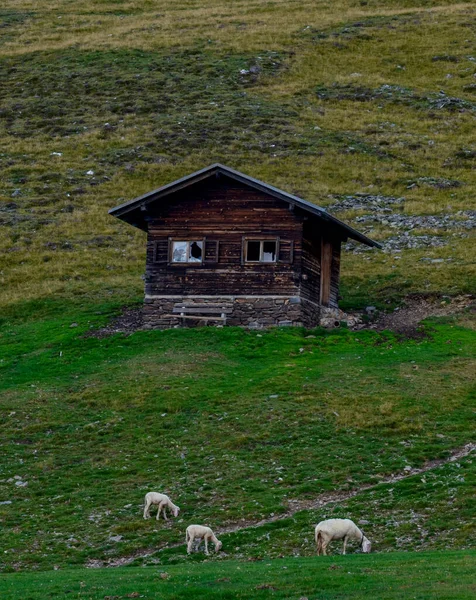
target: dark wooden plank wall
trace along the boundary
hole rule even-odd
[[[147,250],[146,295],[172,294],[181,295],[299,295],[302,249],[302,218],[290,211],[287,203],[233,181],[221,179],[214,182],[208,181],[178,193],[154,204],[154,213],[150,214]],[[280,261],[275,264],[242,264],[242,245],[244,236],[276,236],[280,238]],[[182,239],[206,239],[205,262],[196,266],[171,265],[167,263],[169,238]]]
[[[338,308],[339,296],[340,267],[341,251],[341,247],[342,241],[339,239],[334,239],[333,244],[332,262],[331,269],[331,280],[330,293],[329,306],[333,308]]]
[[[301,296],[317,304],[321,302],[321,283],[322,249],[327,243],[331,245],[331,254],[328,258],[330,275],[326,300],[328,307],[338,308],[341,242],[337,232],[327,229],[326,224],[312,218],[305,221],[303,231],[302,277]]]
[[[321,256],[321,238],[312,234],[308,226],[310,224],[306,221],[304,228],[305,234],[303,241],[302,268],[302,274],[301,293],[302,297],[317,304],[319,303],[321,266],[320,262]]]
[[[320,290],[320,303],[324,306],[330,306],[331,285],[333,250],[333,245],[332,241],[323,237],[321,240],[321,267]]]

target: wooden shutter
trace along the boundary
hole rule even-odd
[[[206,239],[204,241],[204,263],[215,263],[219,262],[219,241]]]
[[[168,240],[163,240],[154,242],[154,246],[153,263],[168,263],[168,247],[169,245]]]
[[[294,242],[295,241],[291,240],[279,239],[278,258],[278,262],[289,264],[293,263],[294,246]]]

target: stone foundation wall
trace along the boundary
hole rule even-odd
[[[192,327],[202,325],[220,325],[224,323],[211,319],[207,320],[195,318],[183,319],[178,315],[173,314],[174,305],[182,302],[188,306],[209,308],[218,304],[222,304],[232,311],[226,315],[226,325],[253,328],[261,328],[275,326],[303,326],[307,328],[315,327],[319,324],[320,314],[319,306],[297,296],[288,297],[280,296],[210,296],[206,297],[190,296],[146,296],[144,303],[144,327],[156,328]]]

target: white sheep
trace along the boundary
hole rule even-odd
[[[209,527],[198,525],[189,525],[186,530],[186,535],[187,553],[190,554],[195,540],[198,539],[197,552],[203,538],[205,545],[205,554],[208,555],[208,541],[212,541],[215,546],[215,551],[218,552],[222,547],[222,542],[218,540],[211,528]]]
[[[172,502],[168,496],[164,494],[155,492],[150,492],[145,495],[145,503],[143,516],[145,520],[146,519],[150,518],[150,509],[151,505],[158,505],[158,509],[156,518],[158,521],[161,511],[163,512],[164,520],[167,520],[166,510],[167,506],[172,512],[174,517],[178,516],[180,508]]]
[[[371,542],[366,538],[364,534],[355,524],[351,519],[330,519],[320,522],[315,529],[315,539],[317,547],[317,554],[327,555],[326,549],[332,540],[344,540],[343,553],[345,556],[347,541],[351,539],[359,540],[361,549],[365,553],[371,552]]]

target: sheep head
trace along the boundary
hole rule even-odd
[[[370,553],[371,551],[371,543],[364,535],[362,542],[362,552],[366,553]]]

